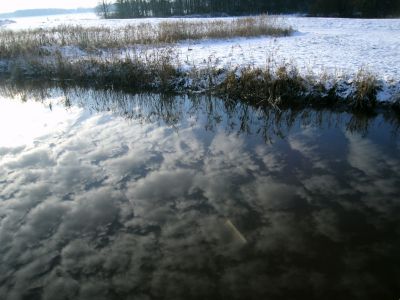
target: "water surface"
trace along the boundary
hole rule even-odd
[[[171,97],[156,95],[136,95],[80,89],[24,91],[3,88],[0,107],[0,299],[342,299],[395,299],[399,298],[400,258],[400,145],[398,120],[388,113],[366,116],[330,111],[301,110],[297,111],[257,110],[246,105],[205,97]]]

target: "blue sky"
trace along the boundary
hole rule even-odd
[[[8,1],[0,0],[0,13],[7,12],[12,12],[16,10],[24,9],[41,8],[67,8],[88,7],[93,7],[97,4],[98,0],[56,0],[58,1],[50,0],[16,0]]]

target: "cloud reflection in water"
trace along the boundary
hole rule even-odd
[[[229,111],[225,104],[217,99],[140,100],[136,103],[120,98],[124,105],[108,105],[89,91],[72,99],[70,110],[57,113],[61,108],[56,105],[57,125],[33,135],[25,143],[2,145],[0,161],[0,299],[11,299],[336,299],[340,298],[367,299],[390,297],[398,291],[399,211],[400,161],[396,151],[396,142],[389,134],[390,124],[378,128],[372,123],[370,131],[387,136],[386,143],[374,141],[373,134],[363,137],[345,130],[345,125],[321,127],[307,123],[299,114],[285,132],[286,138],[276,138],[272,144],[265,143],[264,136],[277,128],[261,127],[270,120],[259,111],[249,109],[244,119],[240,104]],[[46,121],[50,112],[40,103],[29,102],[38,120]],[[17,103],[21,112],[27,104]],[[243,128],[241,120],[251,120]],[[30,128],[28,122],[20,128]],[[103,112],[89,114],[88,110]],[[22,122],[17,113],[15,120]]]

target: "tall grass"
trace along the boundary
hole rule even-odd
[[[122,27],[93,27],[71,26],[60,26],[53,28],[43,28],[17,31],[7,30],[0,30],[0,59],[13,58],[23,55],[34,55],[45,56],[50,54],[52,47],[69,46],[74,46],[87,51],[93,51],[101,49],[119,49],[139,44],[154,45],[179,42],[185,40],[213,39],[218,38],[246,37],[267,35],[272,36],[286,36],[292,33],[292,28],[285,25],[275,16],[261,15],[261,16],[223,20],[197,21],[182,20],[178,21],[165,21],[158,23],[140,23],[136,25],[129,25]]]
[[[379,90],[378,82],[375,76],[369,72],[364,70],[360,70],[357,74],[355,78],[355,91],[353,99],[353,106],[357,108],[366,109],[373,108],[376,104],[376,96]]]
[[[120,88],[167,91],[173,88],[172,82],[180,76],[174,58],[169,49],[162,48],[155,51],[143,53],[134,52],[125,54],[122,58],[118,55],[111,55],[102,57],[92,56],[72,60],[62,55],[61,51],[57,51],[52,59],[46,60],[39,60],[34,57],[27,58],[24,60],[17,60],[10,62],[8,70],[4,75],[12,81],[22,81],[32,79],[41,79],[45,81],[66,81],[77,84],[89,84],[95,86],[114,86]]]
[[[276,106],[285,105],[285,101],[293,103],[298,100],[303,100],[306,89],[305,79],[301,77],[296,67],[288,65],[283,65],[275,69],[268,67],[264,69],[258,68],[246,68],[239,71],[239,76],[237,70],[230,71],[223,82],[218,87],[218,94],[225,95],[231,98],[246,100],[258,105],[269,105]]]
[[[64,57],[58,51],[54,60],[37,60],[33,58],[22,61],[16,60],[9,64],[7,77],[14,81],[22,81],[30,78],[41,79],[45,81],[57,81],[99,87],[114,87],[120,89],[160,92],[181,92],[186,93],[197,92],[210,93],[226,99],[240,100],[255,106],[270,106],[281,109],[307,104],[313,106],[325,106],[346,105],[357,110],[364,110],[373,109],[377,102],[377,96],[380,86],[376,77],[368,73],[358,73],[353,82],[343,79],[321,76],[308,76],[300,73],[296,66],[289,64],[284,64],[275,67],[269,66],[264,68],[250,67],[239,69],[219,69],[212,66],[202,69],[195,69],[188,72],[180,69],[172,48],[168,50],[161,48],[149,54],[128,54],[124,57],[117,56],[99,57],[95,56],[81,59],[73,60]]]
[[[262,15],[257,17],[253,17],[239,18],[226,21],[227,20],[201,21],[193,21],[161,22],[159,25],[157,39],[162,42],[173,42],[190,39],[192,40],[207,39],[214,39],[240,37],[269,36],[289,36],[294,30],[290,27],[285,25],[275,16]]]

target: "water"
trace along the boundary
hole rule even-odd
[[[127,95],[120,93],[78,89],[24,90],[2,87],[0,102],[0,285],[0,299],[310,299],[397,299],[400,294],[400,197],[399,120],[389,113],[357,116],[342,112],[305,110],[280,112],[254,109],[246,105],[205,97],[171,97],[156,95]]]

